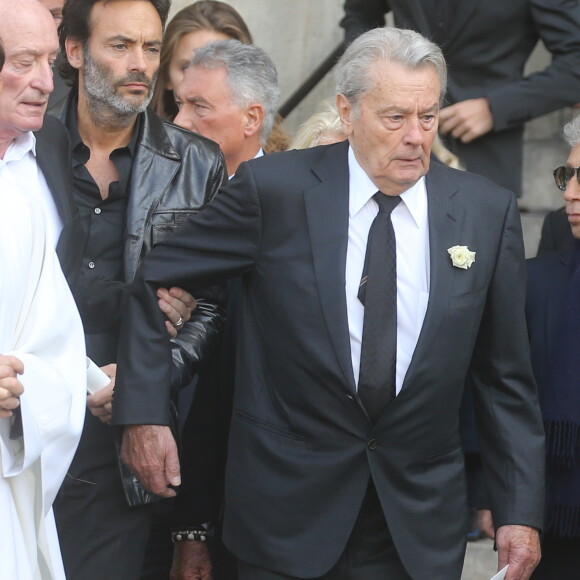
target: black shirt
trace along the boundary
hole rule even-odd
[[[102,199],[98,186],[85,166],[90,157],[90,150],[83,142],[78,131],[77,100],[72,98],[66,116],[66,126],[70,134],[74,196],[87,237],[83,255],[83,263],[81,273],[85,285],[91,278],[123,281],[123,256],[125,233],[127,198],[131,175],[131,170],[140,131],[141,121],[139,115],[130,143],[111,152],[110,158],[119,173],[119,180],[109,184],[108,198]],[[99,365],[116,362],[117,332],[87,335],[87,354]]]

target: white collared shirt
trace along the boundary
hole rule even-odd
[[[63,225],[55,203],[45,178],[36,161],[36,136],[31,132],[27,132],[15,139],[8,148],[4,156],[0,161],[0,183],[11,183],[26,191],[28,195],[35,199],[41,208],[45,216],[48,241],[52,247],[56,248]]]
[[[391,215],[396,238],[397,270],[397,348],[396,393],[400,391],[420,334],[428,303],[430,280],[428,209],[425,179],[421,178],[415,185],[401,194],[401,202],[396,206]],[[377,188],[358,163],[350,147],[348,156],[349,172],[349,221],[345,287],[352,363],[355,380],[358,386],[364,313],[364,308],[357,295],[364,264],[368,235],[372,223],[378,212],[378,205],[372,198]]]

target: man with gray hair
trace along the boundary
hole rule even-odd
[[[164,356],[162,318],[156,314],[156,287],[175,284],[190,288],[242,275],[237,343],[236,380],[226,479],[224,541],[240,561],[240,579],[458,580],[461,576],[467,532],[464,469],[458,426],[459,407],[467,374],[473,377],[484,468],[496,520],[500,567],[510,564],[505,580],[526,580],[539,560],[538,528],[542,527],[544,436],[530,363],[524,314],[524,251],[515,196],[484,178],[450,169],[429,159],[447,76],[442,50],[414,31],[379,28],[359,37],[346,51],[337,66],[337,105],[348,142],[271,155],[243,164],[208,208],[150,253],[137,274],[121,332],[114,422],[137,403],[144,388],[161,387],[172,371]],[[159,346],[148,350],[150,364],[144,370],[140,364],[142,344]]]
[[[580,440],[577,436],[580,426],[580,367],[577,351],[580,329],[580,183],[579,175],[580,157],[580,116],[564,126],[564,135],[570,148],[567,161],[553,172],[556,185],[563,195],[569,232],[573,242],[559,252],[552,252],[527,261],[528,273],[526,311],[534,372],[541,395],[541,403],[546,432],[547,476],[550,482],[546,497],[545,526],[542,541],[542,561],[533,576],[533,580],[550,580],[556,578],[573,578],[577,576],[580,563],[578,544],[580,537],[580,521],[576,516],[580,502]]]
[[[240,163],[261,155],[272,128],[279,99],[278,79],[275,65],[267,54],[257,46],[244,44],[236,40],[223,40],[197,49],[180,85],[175,91],[179,110],[174,122],[180,126],[194,131],[217,142],[223,151],[229,176],[235,174]]]

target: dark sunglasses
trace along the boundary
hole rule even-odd
[[[577,179],[580,185],[580,167],[574,167],[560,166],[553,171],[554,180],[556,185],[560,190],[564,191],[569,181],[576,175]]]

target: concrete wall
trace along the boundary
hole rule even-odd
[[[338,24],[342,16],[343,0],[229,0],[230,4],[238,10],[249,26],[257,44],[270,54],[278,69],[283,102],[342,40],[343,32]],[[553,185],[552,170],[566,160],[568,150],[561,137],[561,130],[564,123],[575,115],[576,111],[569,109],[551,114],[528,123],[525,138],[523,195],[519,203],[526,211],[522,214],[528,255],[535,254],[542,219],[546,211],[561,205],[561,194]],[[285,125],[290,133],[314,111],[321,100],[334,95],[334,84],[331,73],[319,85],[287,119]],[[549,55],[543,47],[539,46],[532,56],[527,71],[543,68],[549,61]],[[182,0],[174,3],[172,14],[186,5],[187,1]]]

